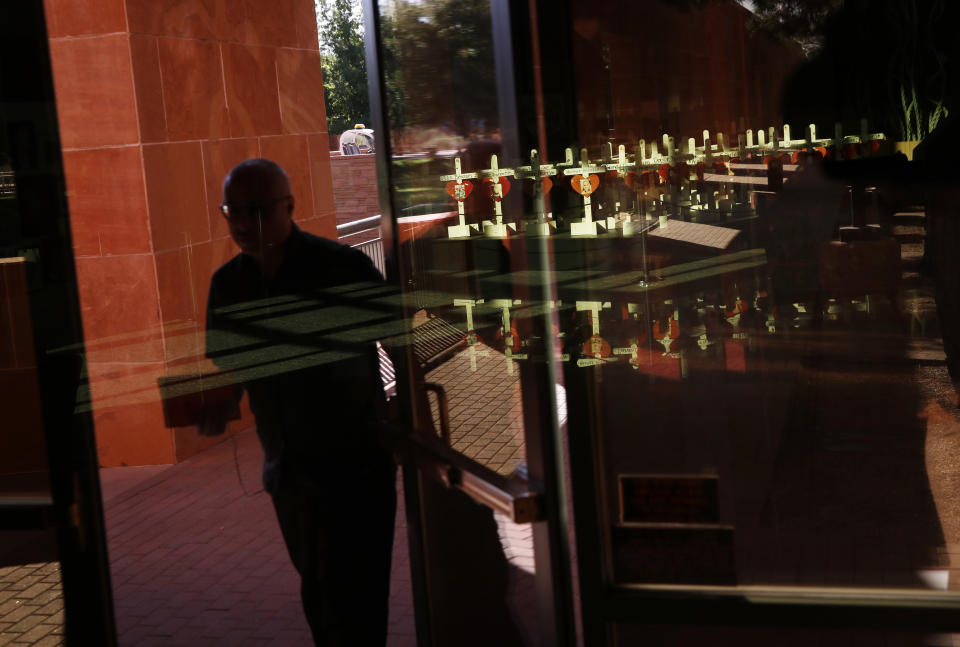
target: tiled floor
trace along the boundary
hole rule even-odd
[[[511,367],[504,355],[480,343],[459,353],[426,375],[426,381],[443,385],[448,401],[452,448],[507,476],[524,460],[523,431],[519,375],[516,366]],[[435,399],[431,398],[435,421],[439,421]]]
[[[121,645],[233,645],[311,645],[299,600],[299,581],[286,553],[268,496],[259,489],[259,474],[262,457],[255,434],[249,430],[134,487],[106,508],[118,631]],[[401,499],[391,592],[390,646],[414,645],[412,610]]]
[[[262,457],[255,434],[248,430],[182,463],[147,476],[134,485],[116,482],[127,491],[117,494],[105,483],[106,515],[120,645],[231,645],[310,645],[309,634],[299,603],[297,577],[287,557],[269,498],[258,490]],[[466,395],[471,380],[462,379],[465,357],[455,358],[427,377],[446,384],[451,400],[451,421],[455,446],[507,474],[522,458],[519,416],[519,386],[516,376],[507,376],[503,356],[492,353],[480,360],[477,378],[488,380],[490,388],[481,395]],[[402,495],[398,509],[391,592],[389,647],[415,645],[413,609]],[[498,517],[505,553],[517,567],[529,574],[534,570],[531,531]],[[473,420],[481,409],[483,418]]]
[[[53,562],[0,568],[0,645],[32,645],[36,647],[54,647],[63,644],[63,605],[59,563]]]
[[[178,465],[112,468],[101,471],[118,634],[122,646],[264,645],[292,646],[312,644],[299,602],[298,579],[285,551],[270,501],[260,489],[261,450],[252,428]],[[464,353],[427,377],[445,383],[450,397],[454,445],[504,474],[513,470],[522,458],[518,377],[508,374],[503,356],[491,352],[480,359],[477,374],[464,379],[469,359]],[[50,599],[55,585],[33,581],[56,576],[56,563],[0,569],[0,644],[60,645],[62,598]],[[389,647],[404,647],[416,645],[402,489],[399,496],[390,602]],[[532,535],[529,526],[517,526],[499,515],[497,520],[506,556],[522,572],[533,573]],[[489,385],[480,395],[471,390],[477,378]],[[531,591],[514,589],[513,597],[530,598]]]

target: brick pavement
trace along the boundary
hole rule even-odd
[[[251,428],[179,464],[171,466],[109,468],[103,471],[103,491],[118,634],[121,645],[152,646],[228,645],[232,647],[311,644],[299,601],[298,579],[286,553],[268,496],[260,490],[261,450]],[[518,377],[507,373],[504,356],[492,352],[478,359],[477,372],[471,371],[466,351],[430,374],[427,379],[444,383],[450,396],[454,446],[500,472],[509,474],[523,458]],[[62,644],[62,606],[57,563],[21,566],[0,570],[0,644],[45,646]],[[392,578],[388,646],[405,647],[416,644],[402,491],[398,504]],[[521,575],[534,573],[531,526],[519,526],[498,515],[497,520],[505,553]],[[516,577],[511,593],[516,607],[528,608],[533,596],[532,578]],[[528,637],[535,630],[529,621],[523,625]]]
[[[248,430],[138,485],[106,506],[106,516],[118,631],[121,645],[220,645],[229,646],[278,645],[292,646],[312,644],[299,601],[298,579],[284,548],[269,497],[260,490],[259,478],[262,455],[254,432]],[[390,647],[413,645],[413,626],[405,527],[399,513],[391,594]]]
[[[309,632],[300,607],[297,577],[284,548],[269,498],[259,490],[262,455],[255,434],[250,429],[184,462],[148,476],[136,485],[125,482],[122,494],[105,490],[107,529],[120,645],[225,645],[310,645]],[[507,376],[503,356],[493,353],[481,359],[474,379],[465,352],[430,374],[427,379],[444,383],[450,395],[454,445],[505,474],[513,470],[523,455],[517,375]],[[388,646],[403,647],[415,644],[414,621],[402,495],[399,500],[392,579]],[[532,537],[529,526],[516,526],[504,518],[497,518],[506,554],[522,572],[533,573]],[[513,591],[514,597],[526,601],[533,596],[526,580]]]
[[[32,645],[36,647],[52,647],[64,644],[63,627],[63,603],[59,563],[51,562],[0,568],[0,645]]]
[[[468,349],[462,351],[426,375],[426,381],[441,384],[446,392],[448,401],[452,448],[502,474],[508,475],[525,459],[519,371],[515,365],[510,372],[507,358],[481,343],[475,346],[473,353]],[[431,398],[435,421],[439,419],[436,401]]]

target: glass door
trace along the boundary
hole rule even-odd
[[[85,368],[80,317],[43,4],[39,1],[0,5],[0,416],[0,601],[0,643],[116,645],[103,518],[90,413],[75,410]]]
[[[568,201],[552,210],[559,229],[551,238],[560,323],[580,593],[586,644],[952,644],[960,621],[952,537],[959,511],[951,506],[951,430],[957,430],[953,337],[957,239],[950,226],[953,108],[957,58],[953,40],[940,25],[953,22],[949,5],[936,2],[737,3],[664,1],[571,3],[563,25],[543,2],[529,41],[540,52],[516,63],[542,82],[544,132],[566,131],[568,155],[552,149],[546,162],[574,162],[550,194]],[[537,104],[534,84],[516,103]]]
[[[389,1],[367,3],[368,69],[372,84],[382,207],[394,215],[385,239],[393,252],[388,272],[402,287],[407,334],[405,344],[395,346],[400,397],[413,430],[407,441],[404,475],[419,645],[571,645],[575,635],[560,430],[563,390],[553,378],[560,351],[552,334],[558,314],[550,274],[548,236],[551,231],[543,196],[556,170],[531,153],[518,134],[509,6],[485,0],[421,2]]]
[[[468,559],[442,499],[465,493],[500,510],[534,506],[532,604],[509,606],[523,642],[537,639],[522,624],[534,616],[545,644],[856,644],[952,644],[960,621],[953,495],[957,394],[956,245],[953,134],[957,60],[951,4],[937,1],[794,3],[659,0],[594,3],[383,1],[367,3],[372,86],[380,115],[381,204],[392,212],[393,274],[402,284],[409,322],[407,414],[416,428],[407,483],[420,524],[422,634],[443,642],[444,621],[460,623],[456,565]],[[463,582],[494,582],[496,570],[477,563]],[[500,528],[497,559],[510,565],[510,528]],[[500,578],[488,598],[498,601],[521,589]]]

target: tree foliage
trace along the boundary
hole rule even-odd
[[[395,0],[381,16],[381,31],[384,47],[384,62],[388,109],[393,127],[445,127],[464,135],[480,121],[486,129],[495,128],[498,117],[489,0],[438,0],[428,3],[405,0]]]
[[[324,84],[325,103],[328,133],[338,134],[352,127],[357,123],[367,123],[369,119],[369,105],[362,22],[358,0],[316,0],[316,5]]]
[[[785,98],[784,112],[789,121],[829,123],[834,120],[844,122],[846,131],[854,130],[860,118],[867,118],[872,127],[900,139],[922,140],[946,114],[950,85],[948,63],[955,57],[956,39],[951,31],[956,23],[956,0],[753,0],[752,27],[774,37],[792,39],[802,43],[809,62],[797,70]]]
[[[789,38],[799,43],[808,56],[814,54],[822,44],[824,26],[830,16],[843,6],[843,0],[752,0],[751,27],[779,38]]]

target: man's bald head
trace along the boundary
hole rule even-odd
[[[242,183],[251,190],[263,191],[265,198],[270,199],[291,194],[289,177],[283,168],[275,162],[265,158],[252,158],[243,161],[233,167],[224,180],[223,192],[226,196],[230,183]]]
[[[232,237],[243,253],[263,261],[272,255],[279,256],[283,244],[291,234],[294,203],[289,179],[284,169],[270,159],[252,158],[237,164],[227,175],[223,184],[223,196],[229,228]]]

